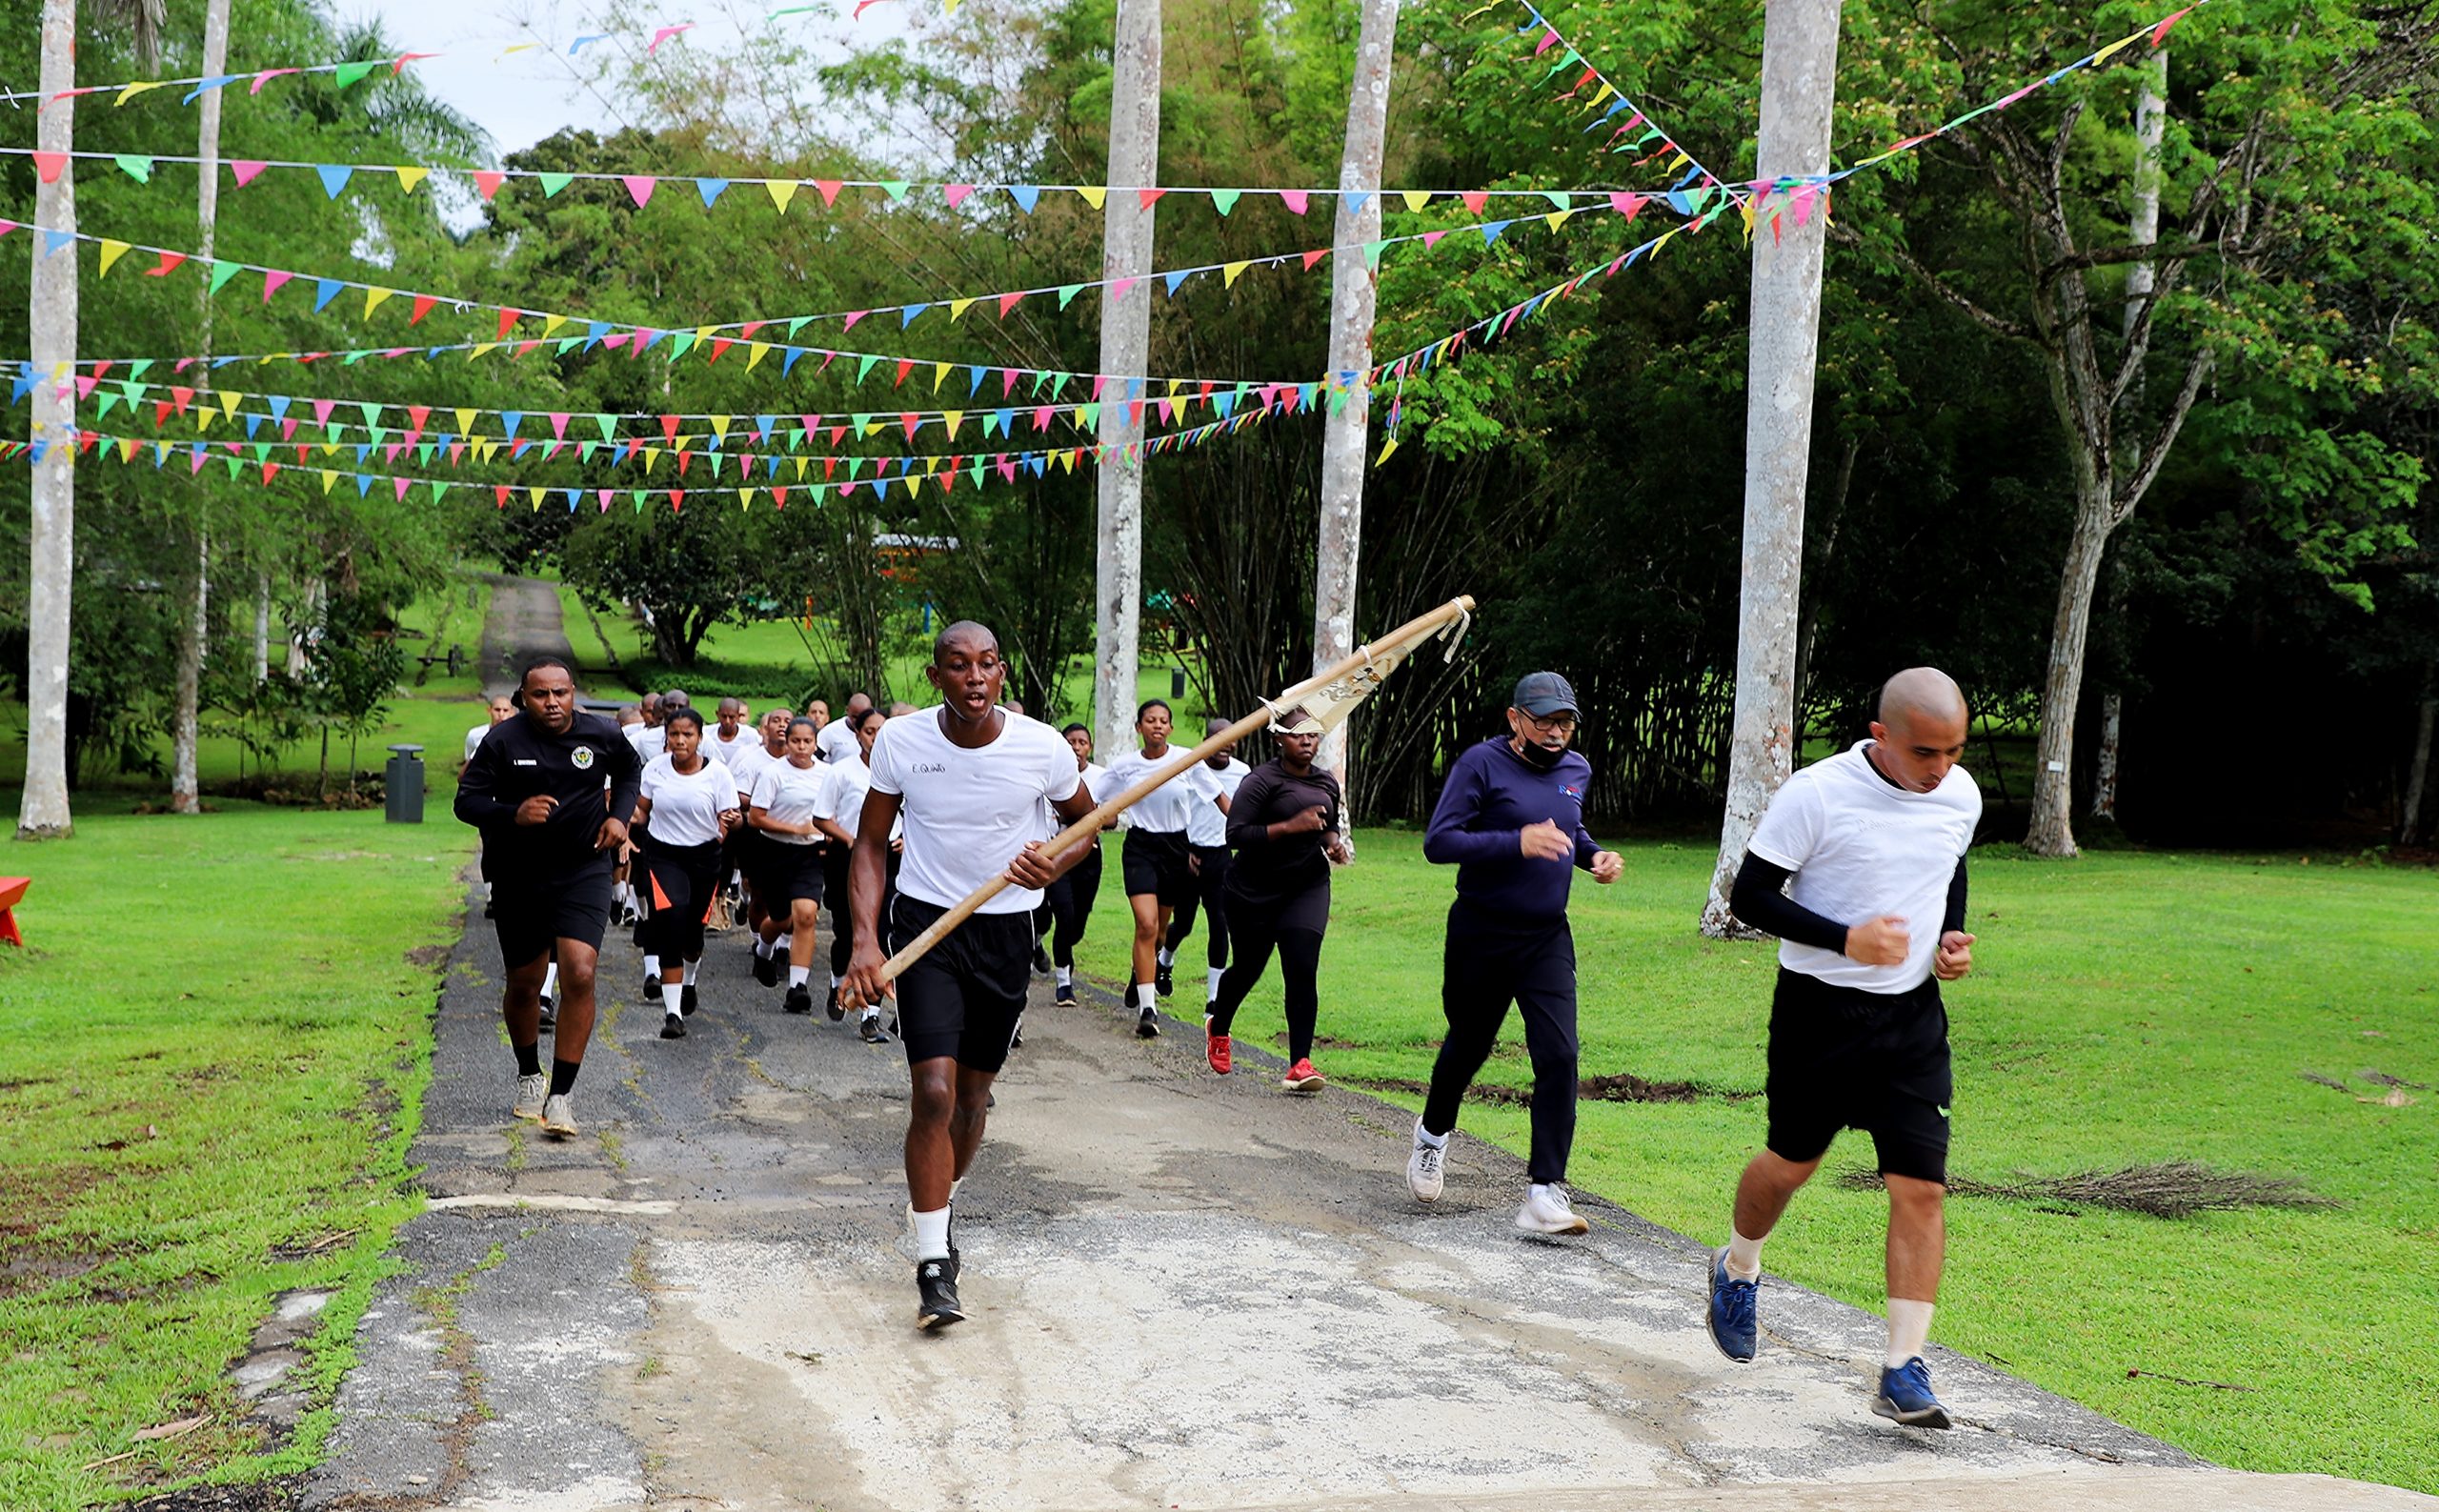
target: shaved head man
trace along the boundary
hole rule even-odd
[[[1707,1323],[1715,1342],[1733,1361],[1755,1357],[1761,1245],[1843,1128],[1869,1132],[1891,1206],[1886,1243],[1889,1346],[1872,1411],[1906,1426],[1949,1427],[1923,1358],[1945,1256],[1944,1198],[1953,1078],[1940,984],[1969,973],[1974,937],[1965,931],[1967,852],[1982,814],[1978,787],[1959,763],[1966,738],[1968,708],[1954,680],[1933,667],[1899,672],[1884,687],[1869,739],[1794,774],[1778,791],[1753,835],[1730,898],[1736,917],[1782,938],[1768,1038],[1766,1146],[1744,1169],[1734,1199],[1732,1241],[1712,1257]]]
[[[862,749],[854,733],[862,714],[875,706],[875,699],[867,692],[856,691],[847,698],[841,717],[825,723],[817,736],[819,753],[824,762],[835,763],[862,759]]]

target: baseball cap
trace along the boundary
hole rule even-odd
[[[1537,672],[1525,675],[1516,684],[1511,700],[1512,705],[1529,715],[1544,717],[1558,712],[1580,713],[1574,690],[1563,676],[1553,672]]]

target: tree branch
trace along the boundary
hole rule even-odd
[[[1902,247],[1892,243],[1888,249],[1897,261],[1913,276],[1952,306],[1986,329],[2006,338],[2043,346],[2029,328],[1987,310],[1964,293],[1944,283]],[[1829,234],[1844,245],[1860,245],[1860,238],[1851,232],[1833,224]]]
[[[2131,475],[2111,501],[2110,519],[2111,528],[2123,523],[2141,500],[2161,469],[2213,364],[2213,354],[2206,349],[2195,355],[2176,398]]]

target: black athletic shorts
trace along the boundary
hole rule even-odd
[[[1031,913],[976,914],[895,980],[901,1036],[910,1064],[951,1056],[963,1067],[996,1074],[1004,1064],[1025,1004],[1035,937]],[[895,955],[949,910],[898,895],[888,900],[889,951]]]
[[[605,933],[612,896],[612,865],[606,853],[601,863],[577,873],[553,878],[499,878],[494,884],[494,921],[505,966],[512,970],[529,963],[552,949],[558,938],[577,941],[598,950]]]
[[[1792,1162],[1819,1159],[1841,1129],[1856,1128],[1872,1134],[1882,1173],[1945,1182],[1953,1084],[1946,1016],[1934,978],[1902,994],[1884,995],[1830,984],[1783,967],[1777,976],[1767,1052],[1768,1149]]]
[[[1196,896],[1196,880],[1187,864],[1192,852],[1184,832],[1159,832],[1130,828],[1123,837],[1121,864],[1125,893],[1130,897],[1155,894],[1162,904],[1176,906]]]
[[[827,869],[827,846],[794,844],[763,837],[755,848],[748,870],[757,899],[765,910],[775,915],[782,913],[791,901],[800,898],[819,902],[824,898]]]

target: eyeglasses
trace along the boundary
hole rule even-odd
[[[1573,734],[1579,725],[1577,716],[1572,713],[1563,713],[1545,717],[1528,714],[1523,715],[1526,720],[1537,732]]]

